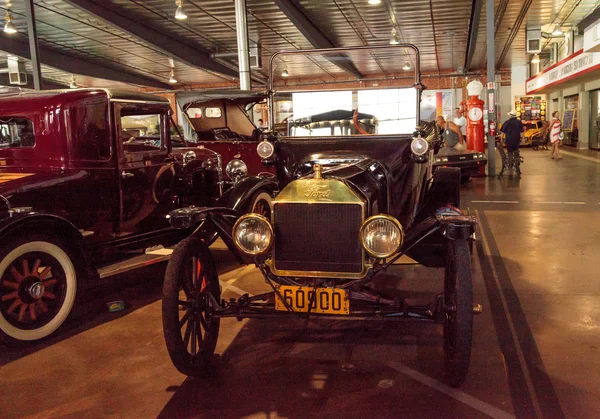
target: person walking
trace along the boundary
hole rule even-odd
[[[561,129],[562,124],[558,116],[558,111],[554,111],[552,114],[553,120],[552,118],[550,137],[551,144],[552,148],[551,157],[552,159],[556,159],[558,160],[563,158],[559,153],[559,140],[560,140],[559,136]]]
[[[516,111],[512,110],[508,113],[510,118],[502,125],[501,131],[505,136],[505,142],[508,154],[508,161],[506,165],[504,165],[499,175],[502,175],[506,167],[514,167],[518,175],[521,176],[520,163],[520,154],[519,149],[520,143],[524,136],[524,128],[522,122],[516,117],[517,115]]]
[[[457,150],[466,150],[466,142],[463,137],[460,127],[453,122],[446,121],[443,116],[438,116],[436,119],[436,123],[439,127],[443,129],[442,135],[445,143],[446,147],[453,148]]]

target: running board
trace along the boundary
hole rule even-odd
[[[147,251],[146,254],[135,256],[125,260],[112,264],[100,267],[98,271],[99,276],[101,279],[120,274],[133,270],[148,266],[169,260],[173,250],[169,248],[163,248],[159,249]]]

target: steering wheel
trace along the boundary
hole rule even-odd
[[[369,132],[364,130],[360,125],[360,123],[358,120],[359,113],[358,111],[358,107],[354,110],[353,119],[353,123],[358,132],[363,135],[367,135],[371,134]]]
[[[215,140],[224,140],[228,139],[236,137],[235,136],[235,134],[228,128],[214,128],[210,130],[213,133]]]

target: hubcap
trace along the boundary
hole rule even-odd
[[[28,292],[30,296],[36,300],[39,300],[43,295],[45,291],[45,288],[41,282],[35,282],[29,287]]]

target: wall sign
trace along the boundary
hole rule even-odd
[[[527,80],[526,85],[526,90],[527,94],[532,94],[556,84],[570,79],[574,77],[600,68],[600,53],[584,53],[582,49],[574,54],[546,69],[541,73]]]

